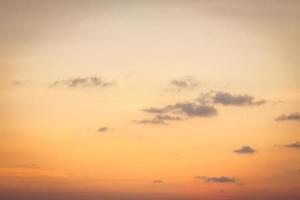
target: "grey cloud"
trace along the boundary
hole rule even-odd
[[[295,141],[297,142],[285,145],[285,147],[290,148],[296,148],[300,149],[300,142],[299,141]]]
[[[158,180],[154,180],[151,182],[155,184],[159,184],[163,183],[163,180],[157,179]]]
[[[242,147],[233,151],[233,152],[241,154],[252,154],[256,152],[256,150],[249,146],[242,146]]]
[[[216,177],[211,177],[201,176],[197,176],[193,178],[197,179],[205,181],[203,182],[212,183],[237,183],[238,181],[233,177],[224,176]]]
[[[172,106],[172,107],[174,110],[178,110],[182,113],[186,114],[187,116],[194,117],[194,116],[201,117],[209,117],[217,115],[217,110],[212,106],[205,105],[194,103],[186,102],[188,103],[179,103]]]
[[[162,114],[167,112],[171,110],[172,109],[168,106],[162,108],[158,108],[150,107],[152,108],[143,109],[144,112],[159,114]]]
[[[281,115],[274,120],[279,121],[300,121],[300,113],[296,112],[295,113],[291,113],[286,115],[286,114]]]
[[[167,123],[167,121],[178,121],[183,119],[181,118],[176,116],[166,115],[157,115],[152,118],[149,118],[137,121],[136,122],[143,124],[159,124],[166,125]]]
[[[186,115],[191,117],[194,116],[210,117],[211,116],[217,115],[217,110],[212,106],[205,105],[197,103],[191,102],[186,102],[184,103],[178,103],[173,105],[169,105],[161,108],[154,108],[144,109],[143,111],[150,113],[160,113],[175,112],[179,112]]]
[[[107,87],[112,86],[116,84],[117,83],[113,82],[106,81],[99,77],[93,76],[89,77],[80,78],[82,77],[75,78],[72,78],[63,80],[59,80],[54,82],[50,85],[52,87],[63,86],[71,88],[77,88],[96,87]]]
[[[218,91],[220,92],[216,92],[213,96],[213,100],[212,98],[213,103],[217,104],[228,105],[242,106],[261,105],[266,103],[266,101],[264,100],[254,100],[256,99],[252,96],[248,95],[234,95],[230,93],[224,92]]]
[[[199,86],[198,82],[192,77],[185,77],[181,79],[175,79],[170,82],[171,90],[176,90],[174,91],[180,92],[181,90],[188,89],[193,89]]]
[[[105,132],[109,130],[109,128],[105,126],[101,127],[98,129],[98,132]]]
[[[163,107],[151,107],[143,110],[144,112],[152,114],[166,114],[173,113],[182,115],[185,117],[210,117],[218,115],[218,111],[214,106],[214,104],[230,105],[243,106],[249,105],[247,106],[261,105],[267,102],[264,100],[255,100],[255,98],[249,95],[234,95],[230,93],[218,91],[219,92],[213,91],[201,94],[200,97],[192,101],[182,102],[174,104],[170,104]],[[147,119],[140,121],[142,123],[163,124],[163,121],[159,120],[155,118]]]
[[[249,95],[243,94],[232,94],[228,92],[218,91],[213,91],[214,90],[205,93],[201,93],[199,97],[197,99],[198,102],[202,104],[219,104],[227,106],[258,106],[267,103],[267,101],[262,99],[263,100],[256,100],[255,97]]]

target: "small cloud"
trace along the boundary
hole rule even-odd
[[[217,110],[212,106],[205,105],[194,103],[186,102],[188,103],[178,103],[172,106],[173,110],[178,110],[182,113],[190,117],[209,117],[217,115]]]
[[[256,150],[249,146],[242,146],[242,147],[233,151],[233,152],[241,154],[252,154],[256,152]]]
[[[197,176],[193,178],[195,178],[196,179],[205,181],[203,182],[212,183],[238,183],[238,181],[233,177],[224,176],[216,177],[211,177],[201,176]]]
[[[286,114],[281,115],[274,120],[279,121],[300,121],[300,113],[296,112],[295,113],[291,113],[286,115]]]
[[[170,91],[180,92],[180,91],[189,89],[193,89],[197,87],[198,87],[199,84],[197,80],[196,81],[193,77],[187,76],[189,77],[185,77],[181,79],[175,79],[173,80],[169,83],[171,87]]]
[[[82,78],[80,77],[76,78],[72,78],[63,80],[58,80],[49,85],[52,87],[57,87],[62,86],[72,88],[78,88],[97,87],[107,87],[112,86],[116,84],[117,83],[113,82],[106,81],[99,77],[93,76],[91,77],[86,77]]]
[[[152,180],[152,183],[157,184],[162,184],[163,182],[163,180],[157,179],[156,180]]]
[[[98,132],[106,132],[110,129],[108,127],[104,126],[99,128],[98,127]]]
[[[155,117],[141,120],[135,122],[138,122],[136,123],[147,124],[157,124],[166,125],[167,123],[167,121],[178,121],[183,119],[181,118],[176,116],[164,115],[156,115]]]
[[[15,80],[11,82],[13,84],[11,85],[18,86],[25,86],[30,84],[30,81],[26,80]]]
[[[296,148],[300,149],[300,142],[299,141],[295,141],[297,142],[285,145],[285,147],[290,148]]]
[[[212,96],[212,102],[216,104],[228,105],[241,106],[250,106],[261,105],[266,103],[266,100],[254,100],[256,99],[252,96],[248,95],[234,95],[230,93],[219,91]]]
[[[144,112],[152,113],[157,114],[162,114],[168,112],[170,109],[171,111],[171,108],[167,106],[162,108],[158,108],[150,107],[152,108],[143,109]]]
[[[142,110],[145,112],[152,113],[157,113],[162,114],[160,113],[174,112],[178,112],[186,115],[190,117],[196,116],[201,117],[208,117],[217,115],[217,110],[212,106],[205,105],[193,102],[186,102],[182,103],[178,103],[173,105],[168,105],[164,107],[160,108],[151,108]]]

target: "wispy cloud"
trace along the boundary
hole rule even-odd
[[[157,184],[162,184],[163,182],[163,180],[157,179],[156,180],[152,180],[152,183]]]
[[[185,90],[189,90],[197,88],[199,85],[198,81],[194,78],[190,76],[189,76],[179,79],[175,79],[171,80],[169,84],[170,88],[166,91],[182,92],[181,91]]]
[[[177,121],[182,120],[193,117],[212,117],[218,114],[217,110],[212,106],[206,105],[201,104],[197,102],[183,102],[181,103],[171,104],[160,108],[152,107],[151,108],[143,109],[143,111],[149,114],[156,115],[153,117],[140,120],[135,121],[143,124],[168,124],[165,122],[170,121]]]
[[[300,142],[299,141],[295,141],[297,142],[285,145],[285,147],[289,148],[293,148],[300,149]]]
[[[106,81],[100,77],[92,76],[90,77],[83,77],[72,78],[61,80],[56,81],[50,84],[51,87],[58,87],[60,86],[72,88],[79,88],[96,87],[103,87],[101,88],[112,86],[116,84],[116,82],[112,81]]]
[[[276,118],[275,120],[278,121],[300,121],[300,113],[296,112],[293,113],[287,114],[285,114],[281,115]]]
[[[256,150],[250,146],[242,146],[241,148],[237,149],[236,148],[233,152],[241,154],[252,154],[256,152]]]
[[[198,116],[199,117],[208,117],[217,115],[217,110],[212,106],[200,104],[196,102],[185,102],[181,103],[177,103],[172,105],[168,105],[164,107],[160,108],[152,108],[142,110],[149,113],[164,113],[171,112],[180,113],[190,117]]]
[[[164,125],[169,124],[166,122],[171,121],[178,121],[183,119],[181,117],[173,116],[165,114],[163,115],[157,115],[151,118],[141,119],[143,120],[139,120],[135,121],[138,123],[145,124],[159,124]]]
[[[196,176],[193,178],[200,180],[201,180],[208,183],[238,183],[238,180],[236,178],[232,177],[225,176],[215,177],[200,176]]]
[[[263,100],[256,100],[254,96],[249,95],[245,94],[233,94],[228,92],[218,91],[210,91],[212,92],[201,94],[203,95],[198,98],[199,101],[204,101],[209,102],[213,104],[220,104],[226,106],[256,106],[261,105],[267,103],[267,101],[262,99]]]

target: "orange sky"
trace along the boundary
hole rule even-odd
[[[300,1],[267,0],[262,2],[257,0],[169,1],[95,1],[72,1],[2,0],[0,4],[0,121],[0,200],[36,200],[40,199],[63,200],[69,199],[142,200],[230,200],[295,200],[300,198],[300,128],[300,57],[299,53],[300,15]]]

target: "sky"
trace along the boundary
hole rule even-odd
[[[109,0],[0,0],[0,200],[80,200],[255,200],[300,200],[300,130],[300,1],[294,0],[173,0],[129,0],[123,1]]]

